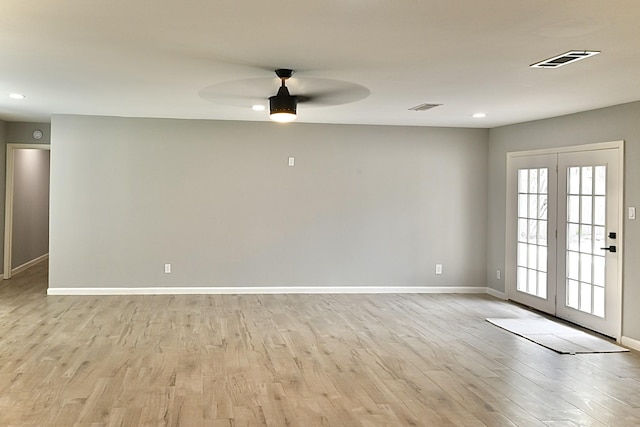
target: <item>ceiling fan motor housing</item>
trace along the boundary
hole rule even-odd
[[[283,113],[292,114],[296,115],[297,107],[297,96],[291,96],[287,88],[283,86],[279,88],[277,95],[269,97],[270,109],[271,114]]]

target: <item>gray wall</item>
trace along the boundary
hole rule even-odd
[[[14,151],[14,181],[12,269],[20,266],[47,254],[49,250],[49,176],[50,154],[49,150],[27,149],[19,149]]]
[[[376,286],[485,286],[486,256],[488,130],[471,129],[292,124],[113,118],[59,115],[52,118],[50,269],[50,287],[325,286],[331,285]],[[434,263],[444,263],[444,275],[434,275]],[[173,274],[163,274],[163,263],[173,264]],[[295,156],[296,167],[287,167],[288,156]]]
[[[490,133],[489,156],[489,175],[487,245],[487,282],[490,287],[504,292],[504,281],[496,279],[495,273],[496,269],[504,270],[505,251],[506,159],[507,152],[621,140],[625,140],[625,206],[640,206],[640,124],[640,102],[636,102],[567,116],[492,129]],[[626,219],[624,223],[625,242],[624,246],[623,325],[623,335],[637,340],[640,339],[640,313],[634,305],[640,298],[640,222]]]

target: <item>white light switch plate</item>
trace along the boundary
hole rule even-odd
[[[295,166],[295,158],[293,157],[289,157],[288,160],[288,166]]]
[[[634,207],[629,207],[628,212],[628,218],[631,220],[635,220],[636,218],[636,208]]]

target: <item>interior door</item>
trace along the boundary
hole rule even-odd
[[[621,258],[620,200],[619,159],[618,150],[612,149],[560,154],[558,159],[559,177],[558,221],[557,302],[557,316],[610,336],[618,337],[621,323],[619,265]]]

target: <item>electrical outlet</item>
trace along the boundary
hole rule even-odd
[[[435,274],[437,275],[441,275],[443,272],[443,265],[441,264],[436,264],[435,267]]]
[[[498,269],[496,271],[496,279],[500,280],[501,278],[501,271],[502,270]]]
[[[168,263],[164,265],[164,273],[166,274],[170,274],[171,272],[171,264]]]

